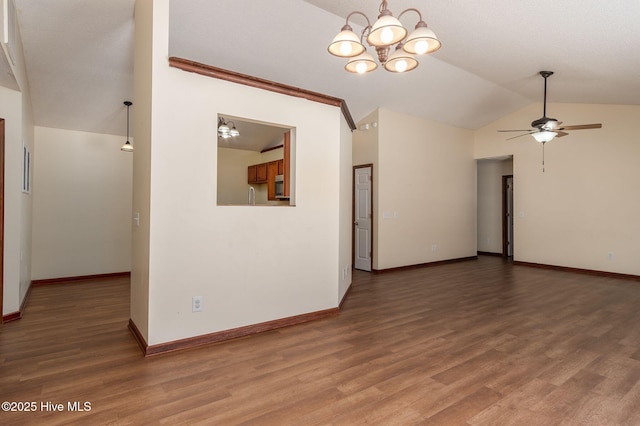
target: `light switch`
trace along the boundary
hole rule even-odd
[[[139,227],[140,221],[140,216],[138,212],[137,212],[135,213],[134,214],[133,221],[135,226],[138,227]]]
[[[390,219],[390,212],[383,212],[383,219]]]

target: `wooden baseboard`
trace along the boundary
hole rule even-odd
[[[383,269],[373,269],[372,272],[377,273],[395,272],[397,271],[422,268],[442,265],[460,262],[474,260],[478,260],[478,255],[460,258],[431,262],[419,264]]]
[[[171,352],[185,350],[247,336],[289,326],[317,320],[333,316],[339,314],[339,308],[328,309],[265,322],[237,328],[193,337],[154,345],[148,345],[131,319],[128,326],[142,350],[145,357],[154,356]]]
[[[32,287],[32,282],[30,284],[25,295],[18,311],[11,313],[2,316],[2,323],[5,323],[21,319],[26,308],[27,303],[30,296],[31,291]]]
[[[22,315],[22,311],[17,311],[2,316],[2,323],[5,323],[21,319]]]
[[[489,256],[500,257],[504,257],[502,253],[489,252],[483,251],[478,251],[477,253],[478,255]]]
[[[139,329],[133,321],[132,319],[129,319],[128,327],[129,329],[132,333],[134,338],[138,344],[140,348],[145,356],[148,347],[147,343]]]
[[[513,260],[513,265],[532,267],[543,269],[547,269],[561,271],[577,273],[590,275],[629,280],[636,281],[640,281],[640,276],[636,275],[594,270],[552,265],[529,262]]]
[[[130,277],[131,272],[118,272],[116,273],[110,273],[78,276],[55,278],[35,280],[32,281],[32,286],[37,286],[58,284],[81,281],[96,280],[104,279],[125,278]]]
[[[342,310],[343,305],[347,298],[352,288],[352,283],[350,283],[350,284],[342,298],[337,309]]]

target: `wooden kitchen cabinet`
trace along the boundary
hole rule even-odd
[[[290,194],[290,181],[291,177],[290,172],[290,163],[291,165],[290,157],[291,153],[290,138],[290,131],[284,132],[284,137],[283,144],[284,146],[283,170],[282,174],[284,175],[284,196],[289,198]]]
[[[248,166],[248,184],[268,183],[268,178],[267,163],[259,164]]]
[[[268,200],[272,201],[277,200],[275,193],[275,179],[276,175],[280,174],[279,171],[279,164],[282,160],[271,161],[271,162],[267,163],[267,185],[268,183],[267,190]]]

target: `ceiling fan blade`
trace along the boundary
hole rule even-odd
[[[526,133],[516,136],[507,139],[505,140],[510,140],[524,136],[532,134],[537,132],[537,130],[535,131],[529,131]]]
[[[590,129],[594,129],[601,128],[603,124],[599,123],[594,124],[575,125],[565,126],[564,126],[558,129],[561,130],[575,130]]]
[[[567,135],[569,134],[563,131],[557,131],[556,137],[562,137]]]
[[[524,130],[498,130],[498,132],[530,132],[531,130],[532,129],[528,129]]]

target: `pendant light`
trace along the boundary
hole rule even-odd
[[[129,101],[125,101],[124,104],[127,108],[127,134],[126,141],[121,148],[121,151],[129,152],[133,152],[133,147],[130,142],[129,139],[129,109],[132,104],[133,103]]]

